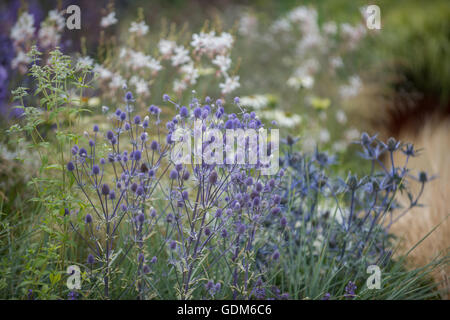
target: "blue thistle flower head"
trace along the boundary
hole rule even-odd
[[[109,195],[110,191],[110,189],[108,185],[107,184],[103,184],[101,190],[102,195],[106,196]]]
[[[125,99],[128,103],[129,102],[133,101],[133,95],[129,90],[125,95]]]
[[[71,172],[75,169],[74,163],[71,161],[70,160],[67,164],[67,169],[70,173]]]
[[[91,254],[89,254],[87,258],[87,263],[91,265],[95,263],[95,259],[93,255]]]
[[[173,169],[170,173],[170,179],[174,180],[178,178],[178,171],[174,169],[174,171]]]
[[[98,175],[100,171],[100,167],[97,165],[93,165],[92,169],[92,173],[95,175]]]
[[[189,116],[189,111],[186,106],[182,106],[180,109],[180,112],[179,113],[181,117],[186,118]]]

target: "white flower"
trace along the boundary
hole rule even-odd
[[[97,74],[100,79],[105,80],[112,78],[113,74],[111,71],[103,67],[102,65],[96,64],[93,69],[93,72]]]
[[[309,50],[312,48],[319,48],[324,47],[323,44],[323,39],[318,30],[313,30],[315,31],[308,32],[303,36],[301,40],[297,45],[296,50],[297,54],[302,55],[303,55]]]
[[[56,47],[60,40],[61,36],[58,31],[54,26],[50,25],[45,25],[40,28],[40,29],[38,33],[38,37],[39,39],[40,45],[45,48]]]
[[[345,134],[344,134],[347,141],[353,141],[359,139],[360,136],[360,132],[355,128],[351,128],[346,131]]]
[[[330,134],[328,130],[326,129],[321,129],[319,132],[319,136],[318,138],[320,142],[325,143],[329,142],[330,138]]]
[[[31,58],[26,55],[27,54],[22,51],[19,51],[14,59],[12,60],[11,65],[12,68],[15,69],[21,65],[26,65],[30,63],[31,62]]]
[[[239,25],[238,32],[243,35],[246,36],[251,36],[257,33],[258,24],[258,20],[256,16],[252,14],[246,13],[241,16],[241,17],[239,21]]]
[[[265,108],[269,103],[269,98],[265,95],[253,95],[249,96],[245,96],[240,98],[240,104],[243,106],[247,107],[251,107],[258,110]]]
[[[347,146],[347,142],[342,140],[338,140],[340,141],[336,141],[332,146],[332,149],[336,152],[344,152],[346,150]]]
[[[88,67],[92,67],[94,63],[94,61],[91,57],[87,56],[85,56],[78,58],[78,59],[76,67],[78,70],[87,68]]]
[[[290,21],[295,23],[299,23],[307,21],[314,19],[315,21],[317,18],[317,11],[313,8],[309,8],[304,6],[300,6],[296,8],[295,8],[289,12],[288,17]]]
[[[119,59],[123,59],[127,56],[128,52],[128,49],[124,47],[122,47],[119,52]]]
[[[224,55],[232,46],[234,41],[232,36],[228,33],[224,32],[217,36],[216,36],[214,31],[207,33],[202,32],[199,34],[193,34],[191,44],[191,46],[195,48],[195,50],[202,54],[206,54],[210,55],[219,54]]]
[[[118,21],[116,17],[116,13],[114,12],[110,12],[107,16],[103,17],[102,18],[100,24],[100,25],[102,28],[106,28],[117,23]]]
[[[228,75],[225,79],[225,82],[219,84],[219,88],[221,89],[222,94],[228,94],[240,87],[239,78],[239,76],[229,77]]]
[[[342,85],[339,90],[339,92],[342,98],[346,99],[347,98],[355,97],[360,91],[362,87],[362,83],[360,78],[358,77],[360,76],[352,76],[349,81],[349,85]]]
[[[173,85],[173,90],[176,92],[181,92],[187,89],[187,86],[185,82],[181,80],[177,79],[175,79]]]
[[[301,88],[311,89],[313,87],[314,83],[314,79],[313,77],[309,75],[306,75],[302,77],[290,77],[287,82],[287,85],[297,90]]]
[[[140,21],[142,22],[132,22],[130,27],[129,30],[130,33],[135,33],[139,36],[142,36],[148,33],[149,28],[148,25],[146,25],[144,21]]]
[[[159,61],[152,57],[151,56],[146,66],[151,70],[155,71],[159,71],[163,68],[162,67]]]
[[[189,54],[189,51],[182,46],[178,46],[174,48],[174,53],[171,57],[172,66],[178,66],[187,63],[191,61]]]
[[[199,76],[199,72],[198,69],[195,68],[193,63],[191,62],[184,65],[180,68],[180,72],[184,75],[183,77],[183,81],[191,84],[192,85],[196,84],[197,80]]]
[[[21,14],[16,23],[11,29],[10,34],[11,39],[18,43],[22,43],[27,41],[33,37],[35,32],[34,21],[34,17],[27,12]]]
[[[131,77],[130,82],[131,85],[135,86],[136,92],[139,95],[147,96],[149,93],[149,88],[147,82],[143,79],[136,76],[132,76],[134,77]]]
[[[140,70],[144,68],[147,68],[155,72],[156,72],[162,69],[160,62],[154,58],[139,51],[135,51],[127,48],[122,48],[119,54],[119,58],[123,61],[126,66],[131,68],[134,70]]]
[[[336,120],[341,124],[345,124],[347,121],[347,117],[344,111],[342,110],[338,110],[336,113]]]
[[[221,71],[221,72],[225,74],[227,72],[231,65],[231,60],[229,56],[217,55],[212,61],[213,64],[218,66]]]
[[[158,48],[161,54],[165,57],[169,57],[173,52],[176,46],[176,42],[174,41],[163,39],[161,39],[158,44]]]
[[[228,33],[224,32],[220,34],[220,36],[215,38],[214,41],[214,45],[213,45],[215,53],[222,54],[232,48],[233,42],[234,41],[232,35]]]
[[[336,22],[332,21],[329,21],[324,24],[322,28],[324,32],[328,34],[333,35],[337,33],[337,26]]]
[[[365,36],[366,32],[366,28],[365,26],[361,24],[354,26],[351,25],[347,23],[343,23],[342,25],[341,23],[341,32],[343,36],[347,39],[349,48],[352,49],[356,48],[357,45],[360,40]]]
[[[314,8],[310,8],[301,6],[292,10],[288,15],[288,19],[294,24],[299,25],[302,31],[305,36],[313,33],[319,35],[319,28],[317,22],[317,12]]]
[[[64,29],[66,23],[62,13],[57,10],[51,10],[50,12],[49,10],[47,21],[55,25],[57,30],[60,32],[61,31]]]
[[[275,21],[270,28],[272,32],[276,33],[281,32],[289,32],[291,29],[291,25],[290,21],[286,18],[282,18]]]
[[[320,65],[317,59],[313,58],[308,58],[310,59],[305,60],[302,65],[295,70],[294,75],[296,76],[303,77],[307,75],[311,75],[317,72],[320,66]]]
[[[307,137],[303,140],[302,147],[306,152],[310,152],[315,150],[317,144],[315,139],[310,136],[308,137]]]
[[[292,114],[288,115],[284,111],[280,110],[266,110],[264,111],[259,112],[259,113],[262,118],[265,118],[271,120],[275,120],[280,127],[285,127],[289,128],[294,127],[300,123],[301,119],[300,115],[296,114]]]
[[[343,66],[343,61],[341,57],[340,56],[336,56],[334,57],[330,57],[330,64],[334,69],[339,68]]]
[[[93,98],[89,98],[88,102],[88,106],[93,107],[99,106],[101,102],[101,101],[99,97],[91,97]]]
[[[120,74],[114,74],[112,78],[110,84],[109,82],[109,87],[112,89],[118,89],[123,87],[126,83],[126,82]]]

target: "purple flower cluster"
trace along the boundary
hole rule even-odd
[[[350,280],[345,288],[345,297],[348,299],[352,299],[356,296],[356,292],[355,294],[357,288],[356,284],[351,281]]]
[[[188,137],[200,134],[203,149],[213,140],[205,134],[208,129],[250,128],[257,129],[264,127],[254,114],[243,112],[241,117],[235,114],[226,114],[222,100],[203,105],[195,97],[189,107],[177,105],[167,95],[163,100],[174,104],[180,113],[165,124],[166,133],[164,139],[160,125],[160,109],[152,105],[145,119],[132,114],[133,95],[129,92],[125,96],[125,112],[118,108],[112,118],[113,128],[102,135],[98,126],[94,127],[87,147],[72,146],[72,159],[67,164],[67,170],[72,173],[78,186],[90,205],[90,211],[84,217],[80,227],[71,222],[73,229],[87,242],[90,252],[86,261],[91,270],[97,269],[97,275],[104,283],[105,297],[110,297],[109,288],[113,270],[117,270],[125,258],[136,251],[137,287],[142,298],[149,289],[144,278],[151,273],[152,265],[160,258],[155,256],[149,262],[146,257],[150,250],[144,244],[150,235],[164,230],[164,236],[155,239],[163,242],[162,248],[166,247],[169,264],[177,275],[179,298],[190,298],[195,290],[201,290],[200,280],[206,276],[209,269],[217,265],[227,264],[230,268],[234,298],[248,298],[252,281],[259,272],[252,261],[256,254],[255,245],[264,220],[279,220],[282,225],[285,221],[280,208],[280,197],[276,194],[284,172],[274,176],[264,176],[258,173],[263,164],[241,165],[231,161],[220,163],[208,163],[202,158],[198,163],[176,163],[169,156],[181,142],[173,138],[178,130],[184,130]],[[157,211],[152,205],[154,197],[163,197],[163,208]],[[220,291],[220,282],[206,287],[211,296]],[[274,249],[273,259],[277,260],[281,254]],[[81,228],[86,230],[90,237],[84,238]],[[200,133],[194,123],[201,122]],[[155,136],[151,135],[150,128],[157,132]],[[100,140],[106,141],[107,150],[101,148],[105,143]],[[122,256],[114,256],[120,251]],[[124,239],[121,244],[117,239]]]
[[[370,162],[369,171],[361,177],[350,172],[345,180],[332,174],[331,166],[336,159],[324,152],[315,151],[313,155],[303,154],[292,149],[296,139],[289,137],[285,140],[286,150],[280,163],[292,179],[279,186],[281,208],[285,218],[279,223],[268,220],[267,224],[271,225],[270,237],[273,241],[259,249],[257,262],[262,264],[276,260],[278,255],[272,249],[277,242],[280,254],[289,255],[294,260],[300,255],[309,260],[317,261],[321,257],[335,261],[339,265],[346,265],[345,272],[336,274],[336,278],[348,279],[348,273],[355,277],[354,281],[364,280],[356,276],[365,273],[365,267],[369,264],[384,266],[388,264],[391,258],[391,238],[389,231],[390,226],[418,205],[426,183],[431,179],[425,172],[421,172],[416,176],[412,175],[407,161],[418,154],[413,145],[402,143],[391,138],[384,142],[364,132],[356,143],[362,147],[361,157]],[[354,296],[356,286],[351,281],[346,288],[346,296]],[[399,193],[406,194],[409,201],[402,205],[398,201]],[[395,161],[394,153],[403,153],[404,161]],[[413,193],[412,183],[418,183],[420,187],[418,192]],[[340,291],[331,291],[332,296],[342,295]],[[326,270],[327,264],[321,264],[321,268]],[[329,271],[335,272],[332,266]],[[380,159],[385,154],[385,160]]]
[[[72,173],[78,186],[87,199],[91,209],[84,217],[84,227],[89,234],[89,238],[84,238],[78,228],[71,222],[73,229],[87,241],[90,251],[87,260],[89,266],[93,267],[97,261],[102,262],[100,270],[105,285],[105,296],[109,297],[109,288],[111,268],[116,268],[112,264],[112,258],[118,244],[115,240],[121,231],[121,225],[126,221],[131,230],[126,239],[123,250],[127,254],[134,249],[138,250],[137,269],[138,274],[147,274],[150,270],[150,264],[146,263],[144,248],[144,237],[152,232],[161,216],[154,208],[150,207],[148,203],[162,176],[171,165],[166,163],[164,170],[162,160],[167,153],[168,145],[161,146],[159,136],[153,141],[149,141],[150,115],[154,118],[155,123],[159,123],[159,114],[154,112],[143,120],[138,116],[132,117],[131,110],[132,95],[129,91],[126,95],[127,104],[124,111],[117,109],[112,120],[113,128],[107,131],[104,135],[100,133],[99,127],[95,124],[87,148],[75,146],[71,147],[72,160],[67,163],[67,170]],[[98,146],[104,144],[103,140],[109,147],[104,155]],[[122,261],[123,257],[115,261],[116,265]]]
[[[279,198],[275,193],[279,185],[282,174],[275,176],[263,176],[257,173],[262,164],[248,165],[239,165],[235,162],[214,163],[210,164],[202,158],[198,163],[184,164],[176,164],[169,174],[171,182],[167,192],[171,208],[170,213],[176,245],[170,241],[171,259],[177,270],[188,270],[179,274],[181,297],[187,299],[198,286],[199,281],[203,275],[201,271],[194,274],[194,270],[201,270],[198,265],[200,261],[207,261],[208,269],[217,264],[227,263],[232,269],[233,298],[245,298],[249,288],[251,275],[256,272],[250,258],[255,254],[255,241],[265,219],[282,220],[282,215],[279,206]],[[178,115],[166,125],[170,136],[180,129],[189,132],[188,136],[200,136],[202,152],[213,140],[206,134],[209,129],[258,129],[264,126],[253,114],[246,113],[243,109],[241,117],[235,114],[226,114],[222,100],[217,100],[214,104],[208,97],[204,104],[194,98],[189,106],[181,106]],[[196,121],[200,121],[201,129],[193,126]],[[173,103],[169,97],[165,97],[166,101]],[[277,251],[274,256],[280,255]],[[175,107],[179,107],[175,102]]]

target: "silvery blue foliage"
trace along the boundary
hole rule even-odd
[[[269,244],[261,248],[258,253],[258,261],[262,263],[271,258],[272,247],[277,243],[281,254],[295,256],[299,255],[307,259],[327,259],[336,263],[337,268],[333,273],[344,272],[356,275],[370,264],[385,265],[391,262],[392,237],[389,233],[389,227],[413,208],[420,205],[419,200],[426,184],[430,179],[425,172],[421,172],[415,177],[408,168],[408,160],[419,153],[411,144],[404,144],[391,137],[386,143],[364,132],[356,143],[362,148],[361,157],[369,162],[370,171],[360,177],[350,172],[345,179],[337,177],[332,171],[336,159],[324,152],[315,151],[312,155],[304,154],[293,149],[297,139],[289,137],[284,141],[285,147],[284,157],[279,160],[288,177],[279,188],[281,207],[285,217],[281,225],[270,220],[266,222],[271,230]],[[395,152],[404,154],[405,161],[400,164],[396,163],[393,156]],[[400,193],[408,195],[406,203],[401,204],[398,200]],[[419,183],[418,193],[414,194],[411,187],[411,183]],[[350,284],[346,290],[354,295],[357,286]],[[339,276],[335,278],[338,285]]]

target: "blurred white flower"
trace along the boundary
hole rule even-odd
[[[165,58],[169,57],[173,52],[176,46],[176,42],[174,41],[163,39],[161,39],[158,44],[158,48],[160,52],[163,56]]]
[[[87,104],[91,107],[95,107],[100,105],[101,101],[99,97],[91,97],[93,98],[89,98]]]
[[[149,94],[149,88],[147,82],[143,79],[137,76],[132,76],[130,79],[129,83],[134,86],[135,86],[137,96],[148,96]]]
[[[272,32],[276,33],[281,32],[289,32],[291,29],[291,25],[290,21],[286,18],[282,18],[278,19],[272,24],[270,28]]]
[[[175,79],[173,85],[173,90],[176,92],[181,92],[187,89],[187,86],[185,82],[179,79]]]
[[[332,146],[333,151],[338,152],[344,152],[346,150],[347,146],[348,145],[346,141],[341,140],[337,140],[339,141],[334,142]]]
[[[198,69],[195,68],[193,63],[191,61],[190,63],[184,64],[180,69],[180,71],[183,75],[183,81],[188,83],[192,85],[196,84],[197,80],[199,76],[199,72]]]
[[[197,51],[202,54],[212,55],[219,54],[225,55],[231,48],[233,44],[234,40],[231,34],[224,32],[217,36],[214,31],[208,33],[202,32],[198,34],[193,34],[192,37],[191,46]]]
[[[319,131],[319,136],[318,138],[320,142],[325,143],[329,142],[330,140],[330,134],[328,130],[324,128]]]
[[[337,26],[336,22],[332,21],[331,21],[324,23],[322,28],[324,32],[330,35],[333,35],[337,33]]]
[[[111,71],[105,68],[101,65],[97,64],[94,65],[93,72],[99,75],[97,76],[102,80],[106,80],[112,78],[113,74]]]
[[[301,23],[307,21],[313,20],[317,20],[317,11],[313,8],[311,8],[303,6],[299,6],[299,7],[293,9],[289,12],[287,17],[291,22],[296,23]]]
[[[149,29],[148,25],[143,21],[137,22],[133,21],[135,22],[132,22],[130,27],[129,30],[130,33],[135,33],[139,36],[142,36],[148,33]]]
[[[300,115],[296,114],[286,114],[284,111],[280,110],[267,110],[263,111],[260,111],[258,114],[263,118],[270,120],[275,120],[277,124],[281,127],[285,127],[289,128],[294,127],[300,123],[301,119]]]
[[[314,83],[314,79],[312,76],[306,75],[307,76],[299,77],[290,77],[287,82],[287,85],[297,90],[301,88],[304,88],[309,89],[313,87]]]
[[[325,48],[323,39],[318,30],[314,30],[316,31],[306,33],[298,43],[296,49],[297,54],[301,55],[305,55],[307,52],[313,48]]]
[[[229,56],[217,55],[212,61],[213,64],[218,66],[221,72],[225,74],[227,72],[231,65],[231,60]]]
[[[257,94],[255,95],[240,97],[240,104],[245,107],[251,107],[258,110],[262,109],[267,107],[269,103],[269,97],[266,95]]]
[[[11,29],[10,34],[11,39],[18,44],[23,43],[27,41],[32,38],[33,38],[35,30],[34,23],[34,17],[27,12],[23,12],[20,16],[15,24]]]
[[[343,66],[343,61],[341,57],[339,56],[333,56],[335,57],[330,57],[329,62],[333,69],[335,69],[339,68]]]
[[[314,151],[317,145],[317,143],[315,139],[313,137],[309,136],[305,138],[302,143],[302,147],[306,152],[310,152]]]
[[[347,85],[342,85],[339,90],[339,92],[342,98],[344,98],[344,99],[353,97],[357,95],[362,87],[362,82],[359,76],[352,76],[349,80],[349,84]]]
[[[191,61],[191,59],[189,55],[189,51],[182,46],[179,46],[175,47],[173,55],[171,57],[172,66],[178,66],[187,63]]]
[[[351,128],[346,131],[344,135],[347,141],[352,142],[350,141],[354,141],[360,138],[360,132],[355,128]]]
[[[87,56],[82,57],[78,58],[76,66],[76,69],[81,70],[79,69],[84,69],[88,67],[92,67],[94,63],[94,61],[91,57]]]
[[[341,23],[341,32],[343,36],[347,41],[347,46],[351,49],[355,49],[360,40],[365,36],[366,32],[366,28],[364,25],[360,24],[353,26],[351,24],[347,23],[343,23],[342,25]]]
[[[336,120],[341,124],[345,124],[347,121],[347,117],[344,111],[342,110],[338,110],[336,113]]]
[[[252,14],[248,13],[245,13],[240,17],[239,22],[238,32],[243,35],[246,36],[251,36],[257,33],[258,25],[258,20],[256,16]]]
[[[11,63],[11,67],[14,69],[15,69],[22,65],[26,65],[30,63],[31,62],[31,58],[26,55],[23,51],[19,51],[12,61]]]
[[[240,87],[239,78],[241,77],[237,76],[233,76],[233,77],[226,76],[225,81],[224,83],[220,83],[219,86],[219,87],[221,90],[222,94],[228,94]]]
[[[40,28],[38,34],[39,41],[40,45],[44,48],[52,48],[57,46],[60,40],[61,36],[58,31],[54,26],[50,25],[45,25]]]
[[[54,24],[59,32],[63,30],[65,26],[65,22],[66,23],[63,15],[62,12],[61,12],[57,10],[52,10],[48,12],[48,17],[47,19],[49,23]]]
[[[161,70],[163,68],[162,67],[159,61],[154,58],[139,51],[129,50],[128,50],[123,53],[126,55],[128,54],[129,58],[125,60],[125,64],[130,67],[134,70],[139,70],[143,68],[147,68],[151,70],[156,72]]]
[[[100,25],[102,28],[106,28],[117,23],[118,21],[116,17],[116,13],[114,12],[110,12],[109,14],[103,17],[102,18],[100,24]]]
[[[109,82],[109,87],[112,89],[118,89],[123,87],[126,83],[126,82],[120,74],[114,74],[112,77],[110,84]]]

